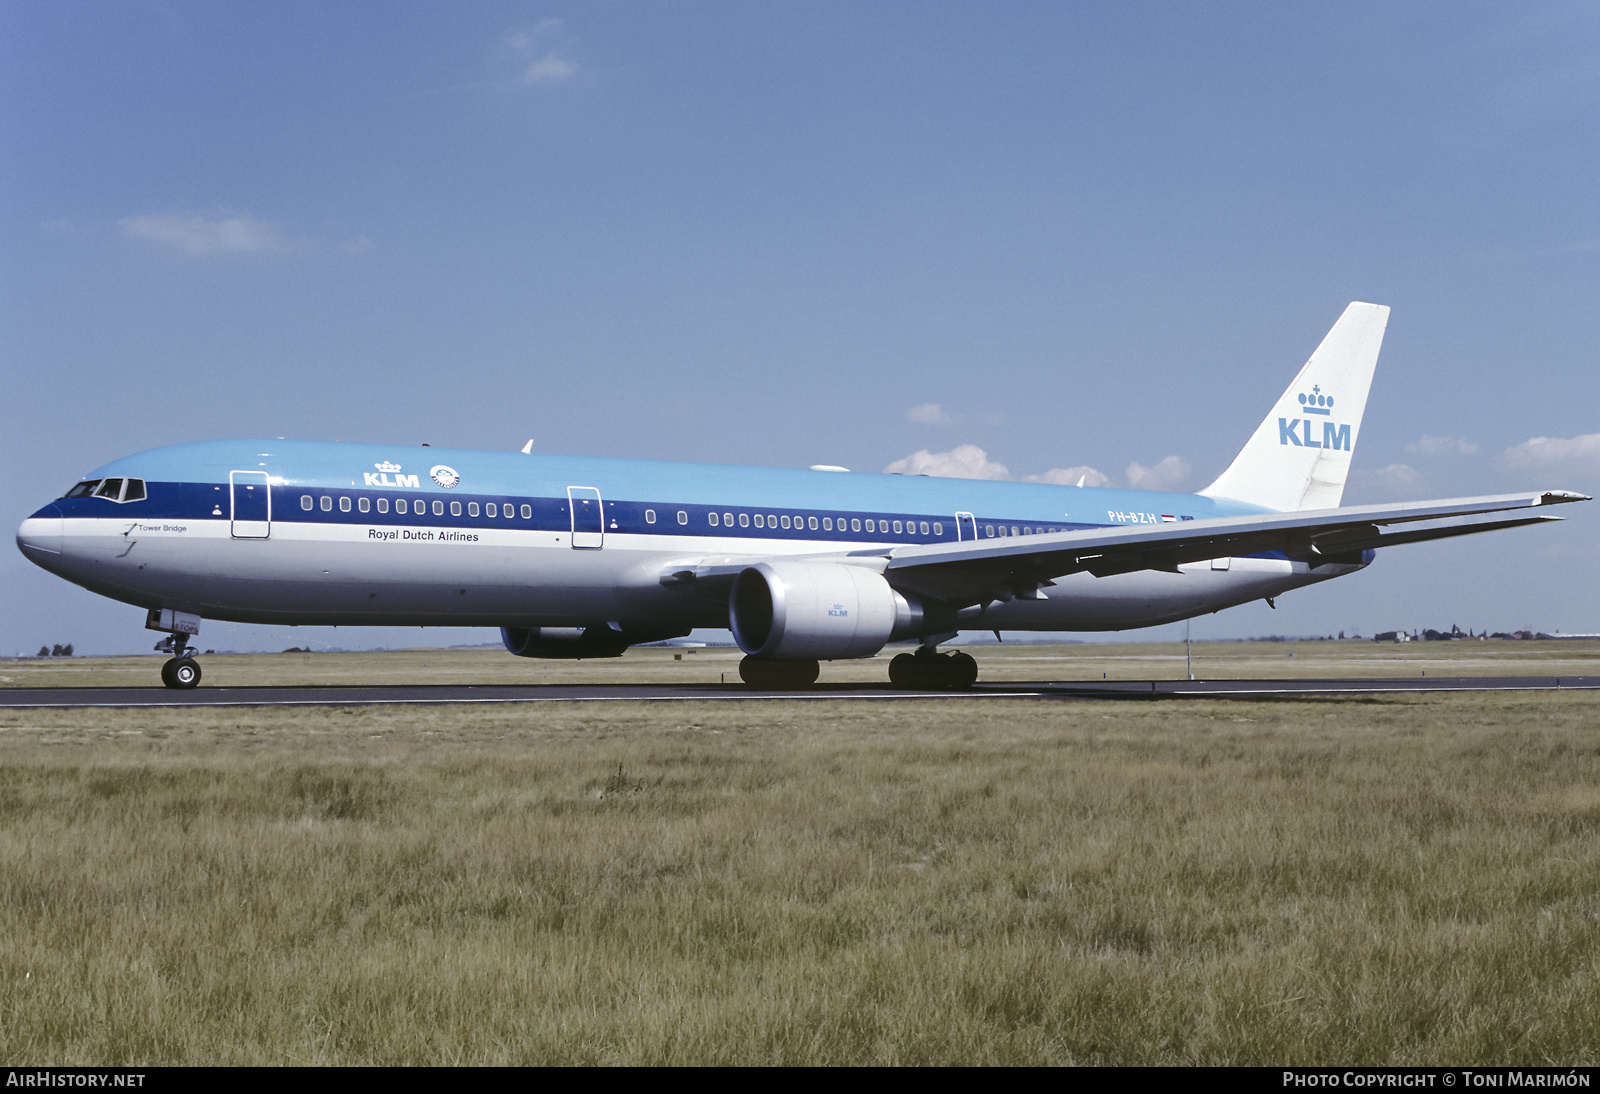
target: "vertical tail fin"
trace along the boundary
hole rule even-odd
[[[1386,306],[1352,302],[1226,471],[1200,494],[1241,501],[1283,512],[1337,507],[1341,499],[1390,309]]]

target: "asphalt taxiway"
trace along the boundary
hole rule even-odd
[[[1492,691],[1600,690],[1600,676],[1556,677],[1436,677],[1196,681],[1178,680],[981,683],[964,692],[905,691],[863,684],[819,685],[794,690],[762,689],[741,684],[572,686],[566,685],[475,686],[446,685],[201,687],[187,692],[158,687],[48,688],[0,688],[0,709],[128,707],[313,706],[496,704],[553,702],[790,701],[898,701],[928,699],[1149,700],[1196,698],[1275,698]]]

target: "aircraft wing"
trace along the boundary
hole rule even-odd
[[[1541,492],[1216,518],[1149,525],[1125,525],[998,540],[908,546],[894,549],[884,574],[893,584],[953,600],[982,599],[991,595],[1029,598],[1056,577],[1086,571],[1100,577],[1143,570],[1178,571],[1179,564],[1279,550],[1334,562],[1368,549],[1494,530],[1561,519],[1543,514],[1488,521],[1470,519],[1487,515],[1586,500],[1587,496],[1564,491]],[[1431,522],[1428,527],[1385,532],[1386,527]]]
[[[1334,562],[1371,549],[1547,522],[1561,518],[1540,513],[1486,521],[1474,518],[1590,499],[1585,495],[1564,491],[1541,492],[1215,518],[1157,524],[1123,525],[1028,536],[793,556],[811,561],[840,561],[884,566],[884,575],[894,586],[960,605],[996,599],[1033,598],[1055,578],[1086,571],[1100,577],[1145,570],[1178,572],[1180,564],[1280,550]],[[720,556],[688,560],[662,569],[662,585],[691,585],[713,595],[747,566],[776,558]],[[1426,523],[1426,527],[1387,528]]]

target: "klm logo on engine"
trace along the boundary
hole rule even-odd
[[[831,617],[841,618],[848,617],[849,611],[841,604],[837,603],[828,610],[828,615]]]
[[[399,474],[402,466],[388,461],[374,465],[378,473],[364,472],[364,485],[368,486],[420,488],[419,476]]]
[[[1293,419],[1278,417],[1280,445],[1350,451],[1352,446],[1352,426],[1327,420],[1321,421],[1321,435],[1319,440],[1316,431],[1317,422],[1309,417]],[[1331,417],[1335,400],[1322,392],[1319,386],[1314,386],[1310,394],[1301,393],[1298,397],[1303,414]]]

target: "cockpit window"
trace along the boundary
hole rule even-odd
[[[67,498],[77,498],[96,497],[121,503],[145,500],[147,496],[145,480],[136,478],[110,478],[101,480],[88,480],[77,483],[62,497]]]

